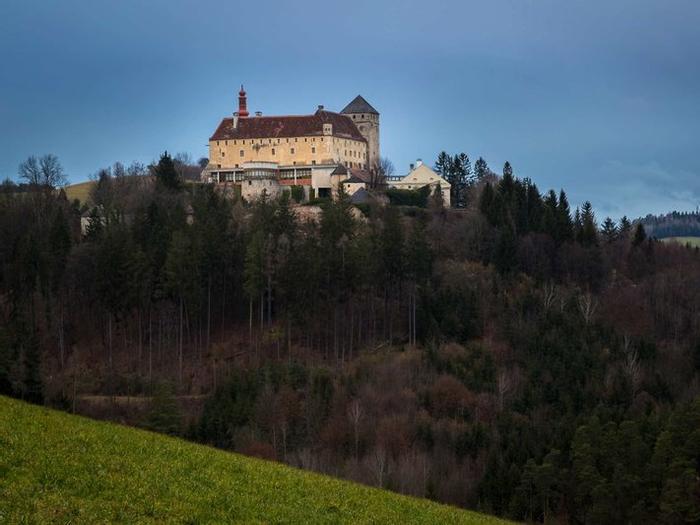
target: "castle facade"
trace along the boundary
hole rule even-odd
[[[238,111],[223,119],[209,140],[209,163],[202,175],[204,181],[230,185],[247,199],[255,199],[265,190],[273,197],[288,186],[301,186],[307,198],[313,196],[331,196],[348,174],[368,180],[370,172],[378,167],[380,154],[379,135],[379,114],[362,96],[358,96],[339,113],[329,111],[320,105],[313,114],[306,115],[264,116],[258,111],[251,117],[247,107],[247,94],[241,85],[238,100]]]

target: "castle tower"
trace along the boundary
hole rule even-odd
[[[380,153],[379,130],[379,114],[360,94],[341,111],[341,113],[351,118],[364,138],[368,141],[368,150],[367,169],[372,170],[379,165]]]
[[[238,115],[241,119],[249,116],[249,113],[247,109],[247,100],[246,93],[242,84],[239,93],[239,106]]]

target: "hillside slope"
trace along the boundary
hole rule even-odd
[[[27,404],[0,396],[0,522],[54,522],[69,523],[124,522],[176,522],[199,523],[222,522],[311,523],[458,523],[479,524],[506,523],[498,519],[294,469],[278,464],[250,458],[135,429],[87,419]]]
[[[77,199],[83,204],[90,204],[90,194],[92,190],[96,183],[92,181],[85,181],[87,182],[78,183],[70,185],[65,187],[64,190],[69,201],[74,201],[72,200]]]

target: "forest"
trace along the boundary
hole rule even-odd
[[[662,215],[648,215],[641,220],[648,234],[657,238],[676,237],[700,236],[700,212],[674,212]]]
[[[572,209],[564,190],[541,192],[532,180],[518,178],[509,163],[496,175],[481,157],[472,166],[467,154],[440,154],[434,168],[452,184],[452,209],[443,208],[440,193],[354,207],[344,193],[313,206],[296,205],[287,194],[250,203],[226,198],[212,186],[186,181],[167,152],[151,166],[116,164],[97,173],[90,206],[66,199],[57,162],[24,167],[25,183],[0,185],[0,393],[75,412],[85,396],[138,397],[149,400],[137,423],[156,431],[369,484],[524,521],[555,523],[700,523],[700,251],[655,240],[639,221],[598,219],[590,201]]]

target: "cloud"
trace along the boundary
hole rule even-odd
[[[670,169],[655,161],[637,164],[614,161],[608,161],[594,170],[594,178],[597,182],[597,190],[601,196],[597,207],[602,215],[616,215],[623,213],[633,217],[644,216],[649,213],[656,214],[677,210],[682,211],[695,210],[700,203],[700,174],[681,169]]]

